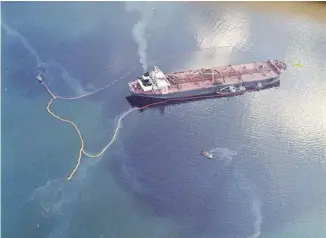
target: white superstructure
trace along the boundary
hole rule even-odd
[[[162,71],[156,66],[154,66],[154,70],[149,73],[145,73],[140,80],[139,78],[138,81],[138,82],[141,87],[144,91],[156,90],[159,89],[163,91],[168,91],[168,87],[171,85]]]

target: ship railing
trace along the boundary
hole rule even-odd
[[[279,70],[274,64],[271,60],[268,60],[268,61],[270,64],[272,69],[278,73],[276,74],[281,74],[281,72]]]
[[[202,81],[209,80],[211,79],[209,77],[208,79],[205,75],[203,78],[203,75],[199,75],[195,76],[190,76],[184,79],[182,78],[177,78],[169,79],[172,84],[178,84],[194,82],[202,80]]]

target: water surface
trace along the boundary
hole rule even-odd
[[[238,4],[136,3],[130,12],[124,3],[30,2],[18,3],[2,3],[2,130],[3,136],[2,167],[3,237],[226,237],[326,237],[326,192],[324,183],[326,176],[326,101],[325,96],[326,36],[325,23],[305,17],[253,11]],[[108,143],[116,125],[118,116],[129,109],[127,82],[143,72],[138,46],[132,33],[135,26],[140,20],[145,21],[147,42],[145,59],[149,68],[157,64],[164,71],[168,71],[248,62],[257,60],[278,59],[288,63],[288,69],[283,77],[279,88],[252,93],[229,99],[211,99],[156,108],[130,114],[123,122],[118,138],[111,148],[97,160],[83,157],[81,167],[71,182],[65,180],[75,165],[79,148],[78,137],[73,128],[52,118],[45,109],[50,96],[35,80],[37,64],[41,64],[46,68],[45,79],[55,93],[64,96],[76,96],[110,83],[136,67],[130,74],[109,88],[95,95],[76,101],[54,101],[53,110],[60,115],[74,120],[83,132],[87,151],[95,153]],[[214,160],[207,160],[198,154],[202,149],[214,152]],[[303,68],[291,67],[296,62],[305,64]],[[213,49],[197,51],[204,48]]]

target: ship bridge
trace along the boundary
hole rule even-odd
[[[144,92],[148,91],[157,90],[162,90],[163,93],[168,93],[168,87],[172,85],[170,83],[163,72],[156,66],[154,66],[154,70],[153,70],[149,73],[147,73],[143,74],[141,78],[138,79],[138,83]]]
[[[162,89],[166,88],[170,86],[170,82],[167,79],[164,73],[156,66],[154,66],[154,70],[152,71],[151,71],[150,75],[153,82],[156,87],[156,89]]]

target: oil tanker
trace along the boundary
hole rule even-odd
[[[287,70],[287,65],[279,60],[270,60],[263,62],[257,62],[235,65],[231,65],[220,67],[174,72],[164,74],[156,65],[151,72],[146,72],[135,80],[128,83],[129,90],[131,95],[145,98],[160,99],[164,100],[168,99],[187,98],[196,96],[213,95],[223,97],[240,95],[248,91],[261,90],[265,88],[269,88],[280,81],[280,76]]]

